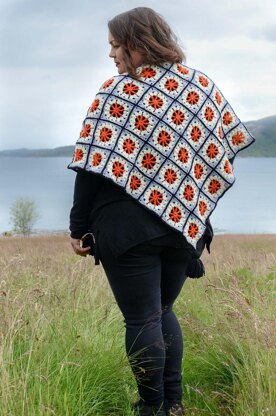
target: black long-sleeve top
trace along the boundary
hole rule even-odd
[[[115,256],[119,256],[133,246],[146,241],[159,237],[164,236],[164,244],[169,244],[176,247],[186,247],[191,250],[191,246],[184,237],[178,232],[174,230],[166,224],[158,217],[132,198],[121,188],[101,175],[80,170],[77,173],[75,182],[73,206],[70,213],[70,229],[72,238],[80,238],[90,230],[96,237],[99,233],[105,235]],[[212,229],[210,224],[206,234],[208,238],[204,240],[203,249],[205,244],[209,247],[212,237]],[[160,242],[162,245],[162,238]]]

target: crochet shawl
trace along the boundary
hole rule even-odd
[[[102,175],[124,189],[126,193],[153,212],[171,227],[184,235],[193,248],[203,234],[206,227],[206,221],[215,208],[218,201],[233,184],[235,180],[231,162],[237,153],[251,144],[255,140],[238,118],[232,108],[218,88],[210,78],[201,72],[179,63],[166,63],[159,65],[144,65],[138,68],[140,76],[138,80],[128,75],[117,75],[104,82],[89,108],[76,144],[73,160],[67,167],[76,171],[83,170]]]

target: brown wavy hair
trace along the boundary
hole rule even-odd
[[[116,16],[108,22],[108,27],[110,32],[114,38],[123,48],[124,58],[128,73],[135,78],[139,77],[131,61],[129,50],[134,50],[140,52],[144,57],[144,64],[161,64],[165,62],[185,62],[186,58],[184,53],[178,44],[176,36],[162,16],[150,8],[144,7],[137,7]]]

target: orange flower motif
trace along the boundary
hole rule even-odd
[[[169,168],[170,169],[167,169],[165,173],[164,178],[169,184],[174,184],[177,179],[177,175],[175,171],[173,169]]]
[[[162,107],[163,105],[163,100],[159,97],[156,95],[152,95],[151,97],[150,95],[149,102],[148,100],[150,106],[154,108],[154,109],[158,109]]]
[[[91,126],[90,124],[86,124],[80,133],[80,138],[85,138],[89,136],[91,130]]]
[[[204,87],[207,87],[209,84],[209,82],[206,77],[203,76],[199,76],[199,80],[200,84]]]
[[[147,79],[150,78],[154,77],[156,75],[156,71],[151,67],[145,67],[142,72],[141,74],[143,77]]]
[[[156,162],[156,158],[153,154],[149,153],[145,153],[143,157],[142,162],[143,167],[147,169],[151,169],[155,166]]]
[[[169,218],[173,221],[177,223],[178,222],[181,220],[182,214],[180,209],[176,206],[174,206],[171,210],[169,214]]]
[[[115,161],[113,164],[112,169],[112,173],[117,177],[121,177],[123,174],[125,170],[124,164],[118,161]]]
[[[209,184],[208,189],[211,194],[213,194],[217,192],[221,187],[221,185],[219,181],[215,179],[212,179]]]
[[[135,148],[135,141],[129,138],[128,137],[125,141],[124,139],[123,145],[123,149],[126,153],[130,154],[133,153],[133,152]]]
[[[100,164],[102,160],[102,155],[99,153],[94,153],[92,157],[92,166],[96,166],[95,167],[99,165],[100,165]]]
[[[203,216],[205,213],[207,209],[207,205],[204,201],[200,201],[199,204],[199,211],[201,216]]]
[[[185,119],[185,115],[182,111],[178,110],[175,110],[173,113],[171,118],[175,125],[177,125],[177,126],[182,124]]]
[[[194,105],[198,103],[199,99],[199,94],[195,91],[190,91],[187,96],[186,100],[190,105]]]
[[[208,121],[212,121],[214,117],[214,112],[212,108],[210,107],[206,107],[204,115],[207,120]]]
[[[220,95],[218,91],[217,91],[215,95],[216,103],[217,101],[218,105],[220,105],[222,101],[221,95]]]
[[[123,93],[128,94],[130,96],[136,95],[139,90],[139,87],[132,82],[128,83],[126,83],[123,88]]]
[[[178,64],[177,69],[181,74],[185,75],[189,74],[189,70],[181,65],[179,65]]]
[[[97,110],[99,106],[100,101],[99,99],[95,99],[91,105],[89,109],[89,112],[93,112]]]
[[[135,175],[134,174],[131,178],[130,183],[130,187],[132,191],[137,190],[141,185],[141,180]]]
[[[191,185],[186,185],[184,189],[183,196],[187,201],[192,201],[194,197],[195,194],[194,189]]]
[[[219,153],[219,151],[218,146],[213,143],[211,143],[208,147],[206,151],[207,154],[210,159],[212,159],[216,157]]]
[[[114,81],[114,79],[110,79],[108,80],[103,84],[101,88],[103,89],[107,89],[110,85],[111,86]]]
[[[178,156],[178,160],[182,162],[183,163],[187,163],[187,162],[189,158],[189,154],[187,149],[183,147],[179,149]]]
[[[231,174],[232,172],[232,170],[230,162],[227,160],[225,163],[224,167],[224,171],[228,174]]]
[[[82,159],[84,155],[84,153],[82,149],[76,149],[75,152],[74,158],[74,162],[76,162],[82,160]]]
[[[245,137],[243,133],[243,132],[240,131],[238,132],[237,133],[233,135],[232,140],[233,145],[237,145],[236,146],[244,142]]]
[[[120,118],[123,115],[124,111],[124,107],[116,102],[110,105],[110,107],[109,112],[112,117]]]
[[[197,142],[200,138],[202,134],[202,133],[199,127],[198,126],[194,126],[191,131],[191,137],[194,142]]]
[[[137,129],[141,132],[146,130],[149,124],[149,119],[143,115],[138,115],[135,120],[135,128]]]
[[[188,234],[191,238],[195,238],[198,233],[198,226],[194,223],[190,223],[188,230]]]
[[[157,140],[158,144],[159,144],[164,147],[167,147],[171,141],[171,137],[169,133],[167,131],[163,130],[159,133]]]
[[[226,112],[223,117],[223,124],[225,125],[229,125],[233,120],[233,118],[230,112]]]
[[[177,90],[179,84],[176,80],[172,79],[168,79],[165,84],[166,85],[164,85],[166,89],[170,92]]]
[[[150,195],[149,197],[149,201],[152,205],[157,206],[161,204],[163,200],[163,195],[160,191],[156,190],[152,190]]]
[[[105,142],[109,141],[111,139],[112,135],[112,130],[106,127],[103,127],[100,131],[100,141]]]
[[[201,165],[198,163],[196,163],[194,167],[194,174],[196,179],[200,179],[204,172],[202,165]]]

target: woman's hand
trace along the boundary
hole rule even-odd
[[[88,247],[83,248],[81,246],[81,241],[82,240],[78,239],[71,238],[70,240],[72,248],[73,248],[74,252],[78,255],[83,256],[87,256],[89,254],[89,250],[92,248],[88,246]]]

